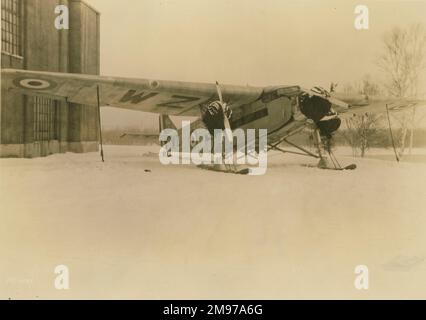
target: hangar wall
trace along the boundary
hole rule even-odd
[[[100,14],[94,9],[81,0],[2,0],[2,40],[1,67],[43,71],[81,73],[98,75],[100,70],[100,40],[99,30]],[[91,106],[84,106],[43,98],[36,98],[13,94],[2,89],[0,112],[0,157],[33,157],[46,156],[54,153],[73,152],[88,152],[98,150],[98,109]],[[20,24],[13,30],[19,38],[20,48],[12,50],[6,43],[11,35],[3,31],[3,27],[10,28],[3,17],[16,7]],[[56,15],[54,10],[57,5],[67,5],[69,9],[69,30],[57,30],[54,25]]]

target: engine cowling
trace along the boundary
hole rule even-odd
[[[333,111],[332,107],[332,103],[327,99],[316,95],[311,96],[307,94],[304,94],[299,97],[300,107],[301,112],[309,119],[313,120],[319,129],[322,136],[329,137],[337,130],[338,130],[341,124],[341,121],[337,114]]]
[[[202,109],[202,120],[208,130],[212,133],[214,129],[219,129],[224,130],[225,128],[224,120],[225,115],[230,120],[232,116],[232,112],[228,105],[219,101],[214,101]]]

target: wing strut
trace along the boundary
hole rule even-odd
[[[98,115],[99,132],[100,140],[100,146],[101,150],[100,153],[102,161],[102,162],[106,162],[104,160],[103,141],[102,133],[101,116],[100,97],[100,89],[98,84],[97,86],[97,97]]]
[[[389,126],[390,135],[394,152],[396,159],[397,162],[401,161],[400,160],[397,153],[395,143],[393,134],[391,124],[389,111],[388,104],[386,104],[387,117]]]

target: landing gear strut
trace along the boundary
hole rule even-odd
[[[285,153],[295,154],[300,155],[307,156],[315,158],[319,160],[317,167],[322,169],[341,170],[352,170],[356,168],[356,164],[352,164],[348,166],[342,167],[333,153],[329,145],[330,141],[323,141],[321,137],[320,131],[314,123],[309,122],[304,125],[290,132],[286,135],[273,144],[268,144],[268,150],[276,150]],[[317,153],[314,153],[302,147],[295,144],[288,140],[288,138],[300,132],[307,127],[311,127],[313,131],[312,134]],[[278,146],[283,142],[299,150],[300,152],[289,150],[284,149]]]

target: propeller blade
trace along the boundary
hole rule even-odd
[[[227,140],[232,142],[233,140],[233,136],[232,131],[228,117],[226,115],[226,105],[223,100],[223,97],[221,88],[219,82],[216,82],[216,87],[219,99],[221,104],[222,110],[224,117],[224,123],[225,133]]]
[[[223,99],[222,92],[220,87],[219,82],[216,81],[216,87],[219,99],[222,104],[223,104]]]

